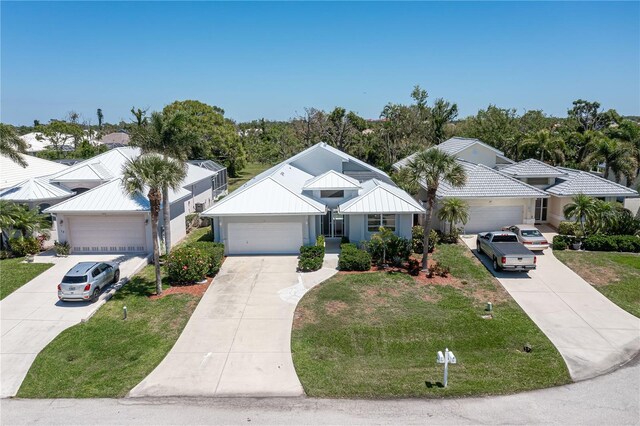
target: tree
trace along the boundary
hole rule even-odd
[[[433,132],[433,142],[438,145],[446,139],[445,131],[446,125],[454,120],[458,114],[458,108],[456,103],[452,104],[439,97],[435,102],[433,107],[431,110],[431,116]]]
[[[584,161],[585,166],[590,167],[596,166],[600,163],[604,163],[604,177],[609,178],[611,171],[617,183],[622,177],[626,177],[628,182],[633,180],[638,166],[635,156],[634,147],[628,143],[608,138],[603,136],[592,141],[586,148],[587,154]]]
[[[165,185],[174,190],[178,190],[186,174],[185,168],[176,160],[163,158],[160,154],[144,154],[133,160],[129,160],[123,169],[122,186],[127,193],[133,196],[146,190],[150,206],[153,247],[156,287],[156,294],[162,294],[162,284],[159,261],[158,222],[159,214],[162,198],[162,189]],[[165,228],[170,227],[170,223],[165,223]]]
[[[79,142],[82,138],[82,129],[78,124],[66,122],[64,121],[54,120],[45,126],[40,127],[42,135],[38,139],[45,139],[49,140],[51,149],[57,152],[60,159],[64,148],[71,141],[75,150]]]
[[[28,147],[27,143],[17,135],[12,127],[6,124],[0,123],[0,155],[4,156],[24,168],[28,165],[26,161],[22,156]]]
[[[467,177],[464,168],[457,162],[455,157],[437,149],[427,149],[418,153],[410,162],[408,166],[414,181],[426,188],[426,196],[427,208],[424,222],[423,237],[423,245],[425,248],[429,247],[429,234],[431,230],[432,222],[432,216],[436,201],[436,195],[440,182],[444,181],[454,187],[462,187],[466,182]],[[422,271],[428,271],[428,250],[423,250],[422,265]]]
[[[581,99],[579,99],[573,102],[573,107],[567,111],[569,119],[575,123],[577,131],[581,133],[591,130],[600,130],[604,125],[604,115],[599,111],[600,107],[600,103],[596,102],[591,102]]]
[[[469,219],[469,208],[468,203],[461,199],[457,198],[445,198],[438,212],[438,218],[441,220],[449,223],[450,227],[449,233],[453,235],[455,224],[460,223],[466,224]]]
[[[563,210],[564,215],[568,220],[577,219],[579,220],[582,233],[584,236],[585,230],[584,223],[587,218],[592,216],[595,210],[594,207],[594,200],[593,198],[583,194],[578,194],[572,198],[572,202],[566,205]]]
[[[146,115],[148,110],[148,108],[144,109],[132,107],[130,111],[134,117],[135,121],[135,124],[139,127],[145,126],[147,123],[147,119]]]
[[[104,116],[101,108],[99,108],[97,109],[98,127],[100,131],[102,131],[102,127]]]
[[[458,133],[462,136],[476,138],[494,147],[503,151],[509,156],[517,145],[515,144],[520,133],[518,130],[518,117],[515,109],[500,108],[494,105],[489,105],[486,110],[479,110],[476,116],[469,117],[460,124],[457,129]]]
[[[562,139],[548,130],[544,129],[528,135],[526,136],[521,145],[523,150],[528,150],[536,156],[539,156],[540,161],[545,161],[545,156],[552,165],[563,164],[565,160],[565,155],[566,145]]]
[[[585,217],[586,223],[589,233],[598,233],[606,231],[615,225],[618,213],[618,208],[615,203],[608,202],[597,199],[593,199],[593,206],[591,213]]]
[[[345,152],[350,152],[352,144],[357,143],[360,138],[362,131],[366,129],[366,124],[365,120],[352,111],[347,113],[345,109],[341,107],[336,107],[332,112],[326,115],[327,122],[324,127],[325,131],[323,140],[333,146]]]
[[[633,148],[632,151],[635,157],[636,163],[637,165],[635,175],[640,174],[640,124],[637,123],[631,120],[626,119],[621,121],[619,125],[610,127],[608,130],[609,137],[621,141],[626,142]],[[628,180],[626,185],[630,186],[632,182]]]

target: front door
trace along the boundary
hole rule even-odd
[[[342,237],[344,234],[344,216],[333,211],[329,211],[322,219],[322,227],[321,232],[323,236],[328,237]]]
[[[536,199],[535,210],[535,219],[536,223],[544,222],[548,221],[547,220],[548,198],[543,198],[545,199]]]

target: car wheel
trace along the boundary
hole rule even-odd
[[[120,277],[120,273],[118,269],[114,274],[113,281],[114,284],[118,282]]]
[[[497,258],[494,257],[493,262],[493,267],[494,271],[499,272],[501,269],[497,261]]]
[[[91,299],[91,300],[93,303],[97,301],[98,301],[100,294],[100,288],[98,287],[96,287],[92,294]]]
[[[481,247],[481,245],[479,244],[477,244],[477,252],[479,253],[483,253]]]

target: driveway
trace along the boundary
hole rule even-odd
[[[0,379],[1,384],[0,397],[10,397],[16,394],[37,354],[62,331],[88,318],[104,303],[106,292],[101,295],[101,300],[93,304],[82,302],[59,302],[57,295],[57,285],[65,273],[75,264],[82,261],[116,261],[120,263],[121,280],[133,274],[146,264],[146,256],[96,255],[72,255],[66,258],[58,258],[49,254],[35,256],[35,262],[46,263],[55,263],[52,267],[15,291],[0,302],[0,328],[1,332],[0,363]]]
[[[583,279],[555,257],[550,248],[537,256],[537,270],[526,273],[494,272],[487,255],[476,253],[476,236],[468,236],[462,238],[465,243],[492,273],[528,315],[547,336],[557,348],[567,364],[572,379],[576,381],[591,378],[612,371],[633,358],[640,350],[640,319],[628,313],[610,301]],[[550,242],[554,234],[545,233]]]
[[[201,300],[174,347],[154,371],[130,392],[130,397],[160,396],[301,396],[304,392],[293,365],[290,346],[292,321],[297,303],[309,289],[337,273],[337,254],[326,254],[323,268],[318,271],[304,274],[296,272],[297,256],[231,257],[226,259],[219,273]]]

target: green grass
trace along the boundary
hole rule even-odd
[[[244,169],[240,172],[240,176],[233,178],[229,178],[228,183],[228,189],[229,193],[230,193],[245,183],[258,174],[264,171],[273,166],[272,164],[254,163],[248,163]]]
[[[48,263],[22,263],[25,257],[20,258],[6,259],[0,260],[0,300],[1,300],[43,272],[50,268],[54,264]]]
[[[175,248],[182,246],[187,245],[194,242],[200,241],[211,240],[212,235],[211,234],[211,227],[207,227],[199,228],[195,229],[186,236]]]
[[[64,331],[39,354],[27,375],[18,393],[18,397],[33,398],[69,398],[122,397],[152,371],[166,355],[176,341],[200,299],[194,296],[183,294],[170,295],[154,300],[148,298],[155,290],[152,266],[148,266],[127,284],[86,323],[77,325]],[[123,321],[123,305],[128,308],[128,319]]]
[[[298,305],[292,338],[293,357],[296,369],[307,394],[312,397],[367,398],[432,397],[504,394],[569,383],[570,379],[565,363],[554,346],[466,248],[458,245],[440,245],[434,257],[443,265],[449,266],[457,279],[443,285],[424,285],[405,274],[381,272],[358,274],[339,274],[309,292]],[[448,388],[442,388],[443,366],[435,363],[436,352],[447,347],[455,352],[459,364],[450,366]],[[494,319],[482,319],[486,300],[494,303]],[[524,352],[525,343],[532,346],[532,353]]]
[[[553,251],[555,256],[591,284],[611,301],[635,316],[640,318],[640,255],[630,253],[600,252]]]

